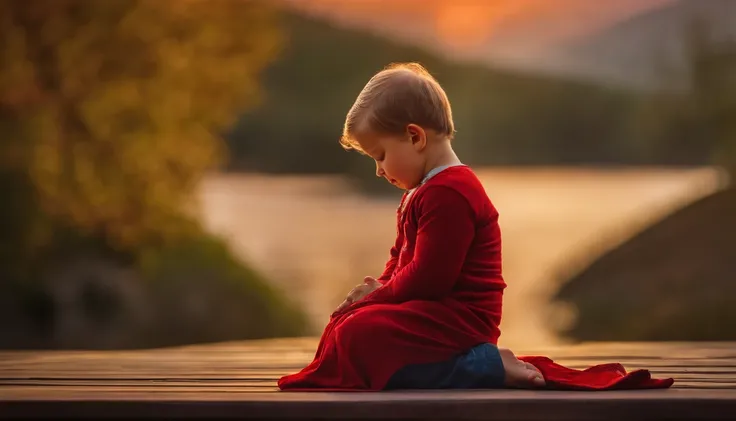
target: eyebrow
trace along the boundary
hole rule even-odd
[[[375,145],[372,146],[374,147],[368,148],[360,148],[360,151],[364,154],[370,157],[376,156],[376,152],[381,152],[382,150],[379,143]]]
[[[379,160],[376,158],[380,157],[386,153],[383,149],[383,148],[377,147],[375,147],[365,153],[375,160]]]

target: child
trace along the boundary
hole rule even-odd
[[[281,390],[358,390],[534,387],[542,387],[551,381],[574,387],[602,388],[620,381],[625,372],[619,365],[606,365],[589,372],[581,372],[582,380],[575,384],[577,373],[542,357],[526,357],[529,361],[518,360],[511,351],[497,348],[505,282],[502,275],[501,238],[497,212],[472,170],[461,163],[452,148],[454,125],[449,100],[438,82],[419,64],[392,65],[371,78],[348,113],[341,142],[344,148],[357,150],[376,161],[376,175],[405,191],[397,211],[397,237],[382,275],[378,278],[366,277],[363,283],[352,290],[332,315],[322,335],[314,360],[298,373],[281,378],[278,383]],[[545,377],[536,366],[545,369]],[[591,382],[586,376],[596,376]]]
[[[377,176],[406,191],[397,212],[397,237],[384,271],[378,279],[367,277],[364,283],[353,290],[335,312],[323,336],[317,359],[301,373],[280,380],[281,388],[311,387],[379,390],[389,388],[499,387],[505,384],[530,387],[544,384],[541,374],[530,364],[518,361],[508,349],[500,353],[495,344],[498,338],[504,282],[501,271],[501,243],[498,214],[472,170],[461,163],[451,147],[454,129],[450,104],[444,91],[432,76],[417,63],[391,66],[375,75],[363,89],[347,116],[341,143],[346,149],[355,149],[375,160]],[[330,353],[335,361],[319,360]]]

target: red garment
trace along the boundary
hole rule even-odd
[[[468,167],[458,166],[445,169],[416,189],[413,194],[405,194],[397,214],[397,237],[384,271],[379,280],[384,285],[360,301],[333,315],[323,333],[313,361],[300,372],[282,377],[277,384],[283,390],[349,390],[377,391],[383,389],[392,375],[403,366],[444,361],[481,343],[497,343],[501,318],[502,294],[506,286],[501,271],[501,238],[497,213],[476,176]],[[650,384],[642,381],[647,373],[635,372],[621,378],[622,367],[615,365],[598,366],[580,373],[557,365],[543,357],[526,357],[541,370],[548,379],[550,388],[582,388],[621,387]]]
[[[636,370],[628,373],[622,365],[617,363],[603,364],[592,366],[584,370],[575,370],[558,364],[546,357],[536,356],[525,356],[518,359],[532,364],[542,372],[546,383],[545,389],[562,390],[610,390],[633,389],[646,389],[669,388],[674,382],[673,378],[654,379],[648,370]]]
[[[497,212],[485,193],[482,185],[470,168],[462,165],[445,169],[417,188],[413,194],[405,194],[397,214],[397,237],[384,272],[379,280],[384,285],[357,303],[333,315],[324,331],[313,362],[300,372],[279,379],[280,389],[320,389],[381,390],[396,371],[405,365],[441,361],[481,343],[496,343],[499,336],[503,290],[506,286],[501,273],[501,240]]]

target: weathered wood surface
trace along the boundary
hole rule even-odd
[[[82,351],[0,352],[0,417],[25,416],[73,416],[77,417],[152,416],[167,418],[185,416],[286,419],[452,419],[503,420],[664,419],[736,419],[736,343],[602,343],[517,351],[521,355],[546,355],[565,365],[578,368],[604,362],[621,362],[628,369],[649,368],[656,377],[675,377],[675,386],[670,390],[595,392],[520,391],[513,390],[355,393],[295,393],[277,392],[276,381],[280,376],[297,371],[311,360],[316,346],[316,339],[307,338],[213,344],[138,351]]]

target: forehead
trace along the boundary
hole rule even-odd
[[[368,155],[376,155],[381,153],[385,148],[386,144],[390,137],[390,136],[370,131],[366,131],[361,133],[356,133],[354,137],[355,141],[363,152]]]
[[[369,152],[381,146],[381,137],[375,133],[365,132],[360,133],[356,133],[353,138],[354,140],[360,148],[362,150],[365,152]]]

